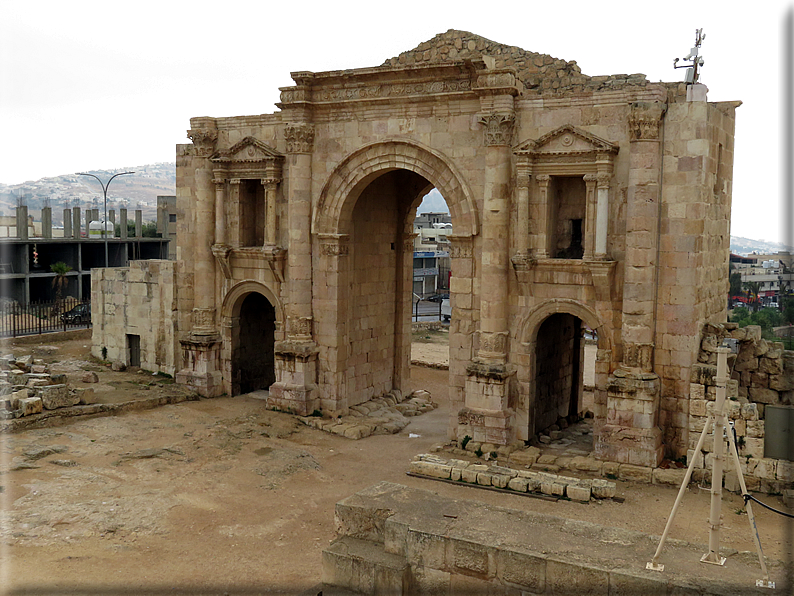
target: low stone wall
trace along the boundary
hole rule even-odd
[[[582,479],[550,473],[527,470],[518,470],[503,466],[472,463],[464,460],[442,458],[431,454],[419,454],[413,458],[409,468],[410,473],[433,478],[471,484],[484,487],[493,487],[511,490],[520,493],[539,493],[551,496],[564,497],[574,501],[587,502],[592,498],[602,499],[615,497],[616,483],[601,479]]]
[[[337,503],[335,510],[336,540],[322,552],[322,595],[331,596],[352,594],[534,594],[702,594],[721,595],[749,593],[759,572],[754,553],[736,553],[726,567],[703,565],[700,561],[704,546],[669,540],[661,560],[667,564],[664,574],[645,569],[658,543],[658,537],[554,516],[438,496],[433,493],[383,481]],[[769,561],[771,579],[784,582],[785,566],[780,563]]]
[[[703,472],[712,468],[713,433],[708,435],[700,452],[693,452],[703,428],[714,409],[716,394],[716,350],[727,337],[739,341],[739,354],[729,356],[728,365],[731,374],[726,393],[726,410],[735,430],[741,468],[748,490],[770,493],[783,492],[794,485],[794,462],[765,457],[765,409],[767,405],[791,405],[794,401],[794,351],[784,350],[781,342],[769,342],[761,338],[761,328],[757,326],[738,327],[734,322],[721,325],[707,324],[704,328],[698,360],[691,370],[689,409],[689,435],[687,461],[695,460],[695,476],[707,481],[709,474]],[[740,488],[732,460],[728,459],[726,464],[725,488],[737,492]]]

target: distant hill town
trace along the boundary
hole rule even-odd
[[[53,225],[62,226],[63,209],[78,206],[82,208],[103,208],[104,203],[102,189],[99,183],[91,177],[67,174],[11,185],[0,183],[0,215],[12,215],[17,205],[28,205],[29,213],[39,220],[41,207],[52,207]],[[134,175],[120,176],[113,180],[108,189],[108,209],[141,209],[145,221],[156,219],[157,195],[175,195],[175,162],[166,162],[113,170],[86,170],[105,182],[114,174],[125,171],[135,171]]]
[[[0,183],[0,215],[13,215],[16,205],[28,205],[30,215],[38,220],[41,207],[50,206],[53,210],[53,225],[61,225],[63,209],[76,206],[103,209],[103,192],[97,181],[89,177],[67,174],[13,185]],[[163,162],[113,170],[88,170],[105,181],[116,173],[129,170],[135,171],[135,175],[117,177],[109,187],[108,208],[142,209],[144,221],[155,220],[158,195],[175,195],[175,162]],[[783,251],[794,251],[794,247],[775,242],[731,236],[730,251],[741,256],[753,253],[768,254]],[[441,194],[435,188],[425,198],[417,212],[448,212],[448,208]]]

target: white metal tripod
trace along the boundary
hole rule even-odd
[[[717,351],[716,398],[713,414],[708,417],[695,448],[694,455],[701,450],[711,425],[714,429],[713,462],[711,488],[711,503],[709,521],[709,552],[701,557],[701,562],[718,565],[724,565],[726,559],[719,554],[721,519],[721,504],[724,462],[725,456],[725,433],[728,437],[732,458],[743,495],[748,494],[741,468],[735,441],[732,432],[724,433],[727,426],[727,415],[725,411],[726,389],[728,379],[727,368],[727,356],[732,350],[727,347],[719,347]],[[663,572],[664,566],[658,560],[686,488],[690,482],[695,460],[694,456],[688,467],[657,549],[651,561],[646,564],[647,569]],[[765,562],[751,503],[748,499],[745,504],[759,561],[764,578],[756,580],[756,587],[775,588],[775,583],[770,580]]]

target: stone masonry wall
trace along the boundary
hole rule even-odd
[[[97,322],[94,326],[91,352],[94,357],[103,358],[102,348],[107,348],[107,360],[129,363],[127,334],[140,335],[140,348],[141,368],[148,370],[174,375],[176,366],[175,358],[179,353],[176,337],[175,325],[177,265],[173,261],[150,260],[146,261],[132,261],[129,267],[96,269],[92,277],[92,306]]]
[[[656,334],[655,369],[662,382],[660,425],[665,431],[665,443],[672,456],[683,456],[687,446],[690,365],[697,360],[699,332],[705,322],[725,320],[730,229],[731,184],[733,164],[733,135],[736,103],[685,102],[669,104],[664,121],[664,144],[659,265],[658,313]]]
[[[688,425],[689,432],[687,460],[695,459],[696,470],[712,468],[713,432],[707,436],[701,453],[694,453],[702,429],[714,407],[716,396],[716,350],[725,338],[739,339],[739,353],[735,356],[729,356],[728,363],[731,379],[727,384],[726,405],[729,420],[734,423],[741,467],[748,489],[763,492],[781,492],[794,483],[794,462],[764,457],[765,425],[765,405],[792,405],[794,401],[794,351],[784,350],[781,342],[769,342],[761,338],[761,328],[756,326],[739,327],[734,323],[705,325],[698,355],[699,363],[693,366],[691,372]],[[726,462],[725,486],[730,490],[740,489],[731,459]]]

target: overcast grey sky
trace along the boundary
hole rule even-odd
[[[492,40],[577,62],[586,75],[645,73],[650,80],[679,81],[685,71],[672,69],[673,58],[686,56],[699,26],[705,30],[703,82],[709,87],[709,101],[742,100],[737,116],[732,235],[781,241],[782,164],[780,125],[782,118],[782,21],[790,2],[761,1],[740,3],[705,0],[695,3],[586,2],[480,1],[324,2],[218,1],[56,2],[0,0],[0,124],[4,141],[0,146],[0,182],[10,184],[89,169],[113,169],[175,159],[175,144],[185,142],[190,117],[271,113],[278,98],[278,87],[291,85],[290,71],[320,71],[374,66],[451,28],[470,31]]]

